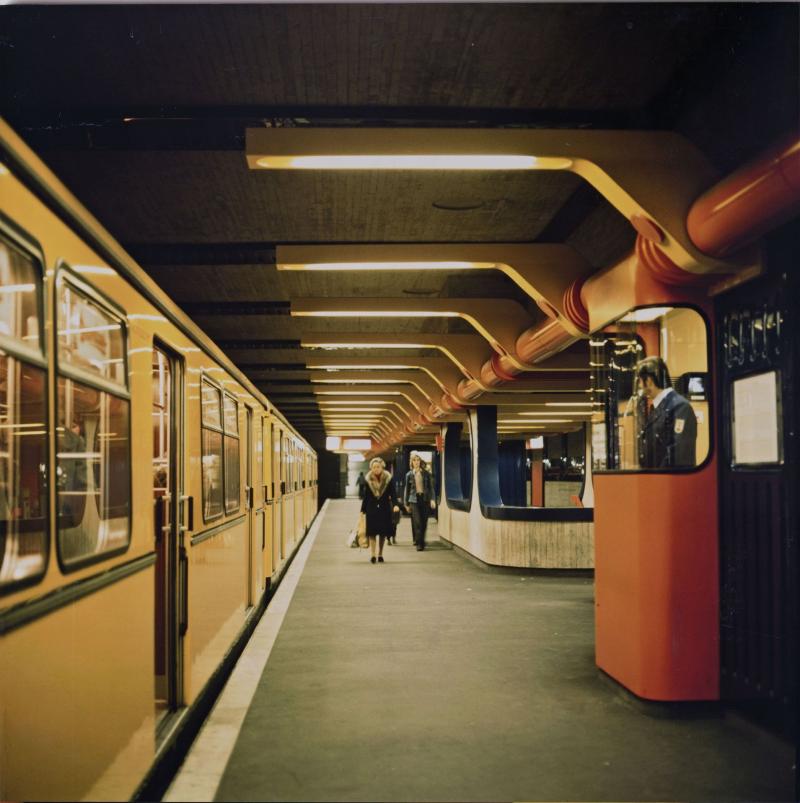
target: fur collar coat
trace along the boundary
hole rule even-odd
[[[360,511],[366,514],[366,535],[371,536],[388,536],[394,534],[395,527],[392,522],[392,512],[394,507],[398,505],[392,475],[384,470],[378,478],[371,471],[366,474],[366,488]]]

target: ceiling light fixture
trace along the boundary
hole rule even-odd
[[[572,165],[571,159],[542,159],[526,154],[415,154],[411,155],[391,154],[320,154],[316,155],[267,155],[256,158],[254,167],[264,169],[352,170],[509,170],[564,169]]]
[[[393,310],[299,310],[291,309],[290,314],[294,317],[415,317],[423,318],[440,317],[452,318],[459,317],[459,313],[451,311]],[[368,346],[361,345],[361,349]]]
[[[485,269],[494,269],[498,267],[496,263],[484,262],[452,261],[367,261],[363,262],[336,262],[298,263],[276,263],[277,270],[290,271],[381,271],[387,270],[400,271],[452,270]]]

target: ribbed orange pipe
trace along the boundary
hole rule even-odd
[[[687,231],[694,244],[706,254],[720,258],[735,252],[768,231],[787,221],[800,212],[800,140],[795,133],[779,142],[755,160],[742,167],[701,195],[692,206],[687,217]]]
[[[570,333],[557,319],[550,319],[539,326],[530,329],[522,333],[517,340],[516,345],[517,356],[519,360],[531,364],[535,364],[558,352],[570,344],[576,342],[579,338]]]

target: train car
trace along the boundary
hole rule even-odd
[[[0,799],[127,799],[136,795],[211,691],[255,622],[317,511],[317,456],[273,406],[172,303],[4,123],[0,122],[0,634]]]

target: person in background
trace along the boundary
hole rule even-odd
[[[363,472],[359,472],[358,479],[357,477],[356,484],[359,498],[363,500],[365,492],[366,485],[366,481]]]
[[[365,490],[360,511],[366,515],[366,534],[368,538],[371,556],[370,563],[383,563],[384,559],[382,554],[385,540],[393,531],[392,516],[393,512],[400,512],[392,480],[392,475],[385,470],[385,464],[382,459],[377,457],[370,461],[370,469],[365,478]],[[378,553],[376,559],[376,541]]]
[[[428,519],[431,510],[435,510],[435,502],[432,476],[421,457],[417,453],[412,453],[410,461],[411,469],[407,472],[404,483],[403,502],[405,509],[411,513],[413,539],[418,551],[423,551],[425,547],[425,537]]]
[[[643,396],[653,405],[639,435],[639,463],[644,468],[693,467],[696,463],[697,420],[690,402],[673,389],[666,363],[659,357],[649,357],[639,362],[636,367],[636,374]]]

